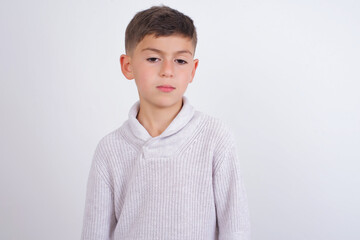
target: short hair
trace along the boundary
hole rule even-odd
[[[175,35],[179,35],[190,38],[192,41],[195,50],[197,41],[197,36],[196,29],[191,18],[178,11],[167,6],[161,5],[163,6],[154,6],[148,9],[138,12],[133,18],[128,25],[126,29],[125,36],[125,49],[127,54],[130,53],[145,36],[154,34],[156,38],[157,37]]]

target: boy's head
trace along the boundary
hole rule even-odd
[[[156,37],[168,36],[175,35],[179,35],[191,39],[195,51],[196,46],[197,42],[197,36],[196,29],[191,18],[176,10],[166,6],[154,6],[150,8],[139,12],[133,17],[126,29],[125,36],[125,46],[126,54],[131,55],[133,51],[137,45],[145,36],[149,35],[153,35]]]
[[[126,54],[122,54],[120,58],[121,69],[125,77],[130,80],[135,79],[140,99],[140,107],[145,106],[157,108],[176,107],[181,106],[182,101],[182,97],[187,88],[188,84],[192,82],[198,63],[198,59],[194,59],[195,50],[197,39],[195,27],[191,19],[178,11],[165,6],[153,7],[136,14],[127,27],[125,37]]]

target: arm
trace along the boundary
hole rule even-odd
[[[240,171],[239,162],[236,151],[235,144],[232,142],[223,153],[221,153],[216,161],[213,178],[215,203],[217,219],[217,223],[219,228],[219,240],[250,240],[250,224],[247,198]]]
[[[109,177],[105,169],[101,167],[102,165],[103,155],[99,146],[95,153],[88,179],[87,188],[85,208],[81,240],[107,240],[111,239],[116,225],[113,197],[113,189],[111,183],[110,185]]]

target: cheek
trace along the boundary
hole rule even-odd
[[[147,90],[151,89],[151,87],[154,83],[154,76],[151,71],[150,69],[143,68],[139,69],[134,73],[134,77],[138,88],[140,89]]]
[[[189,80],[191,79],[192,75],[192,69],[190,66],[185,68],[179,69],[178,73],[177,71],[177,76],[180,76],[184,81]]]
[[[141,66],[136,68],[136,71],[134,71],[134,78],[138,80],[140,83],[140,81],[143,82],[147,82],[146,80],[150,78],[151,74],[150,69],[145,66]]]

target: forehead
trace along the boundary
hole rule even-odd
[[[140,54],[143,52],[154,50],[158,50],[163,53],[167,54],[180,53],[178,52],[184,53],[189,52],[187,53],[193,56],[194,54],[194,49],[193,42],[190,38],[179,35],[175,35],[155,37],[155,35],[146,35],[137,45],[134,50],[134,54]]]

